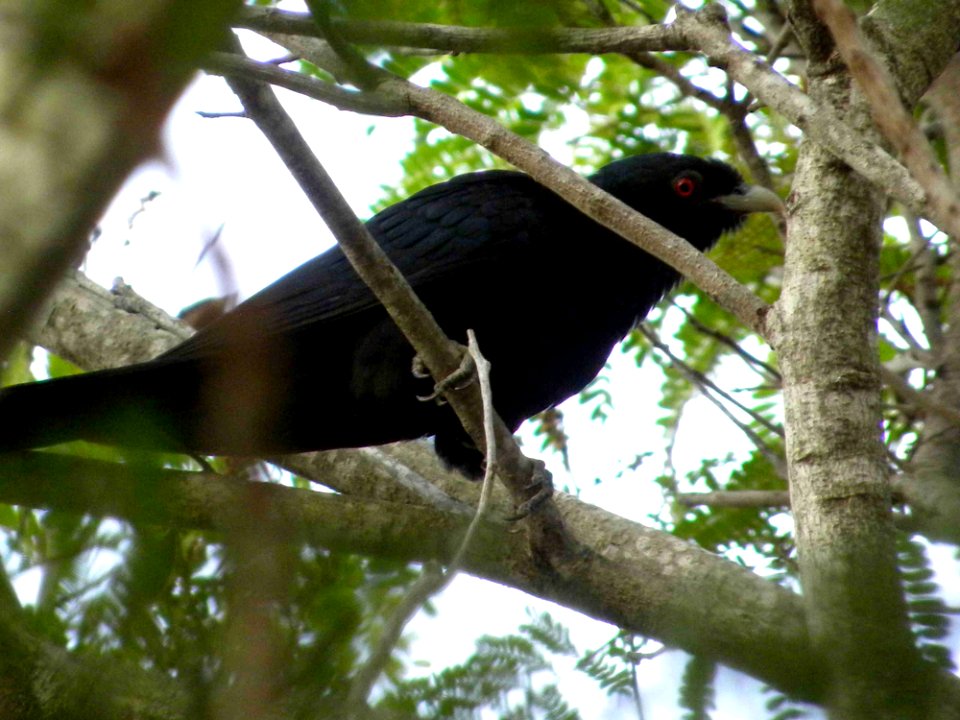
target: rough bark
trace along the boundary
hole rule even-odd
[[[828,702],[833,718],[934,717],[945,709],[930,688],[931,677],[923,668],[911,633],[897,571],[889,487],[880,435],[880,387],[875,346],[879,287],[878,263],[885,198],[820,146],[808,141],[802,146],[791,197],[791,215],[783,291],[779,306],[781,320],[779,354],[783,376],[791,491],[807,620],[815,650],[831,674]],[[799,36],[811,56],[807,77],[810,96],[870,140],[879,141],[863,99],[855,90],[846,69],[829,50],[833,44],[805,1],[799,0],[790,6]]]

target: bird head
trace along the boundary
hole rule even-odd
[[[700,250],[705,250],[712,246],[723,233],[736,229],[750,212],[783,212],[783,204],[776,194],[765,188],[747,184],[734,168],[721,161],[671,153],[653,153],[630,157],[608,164],[590,178],[592,182],[667,229],[684,238]]]

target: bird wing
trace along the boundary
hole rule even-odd
[[[367,228],[415,290],[439,280],[454,287],[474,283],[485,268],[503,261],[502,246],[509,243],[518,249],[544,238],[567,206],[555,195],[524,174],[510,171],[488,171],[466,175],[428,188],[380,212],[367,223]],[[314,326],[337,323],[381,307],[379,302],[353,269],[339,247],[334,247],[295,269],[177,347],[161,356],[163,360],[199,359],[229,348],[245,333],[256,331],[261,341]]]

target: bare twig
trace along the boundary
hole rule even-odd
[[[772,65],[780,56],[783,51],[789,44],[793,36],[793,31],[789,21],[786,21],[771,46],[766,57],[767,62]]]
[[[695,329],[725,345],[744,360],[751,369],[760,374],[764,374],[769,382],[779,385],[782,381],[782,377],[776,368],[745,350],[736,340],[699,321],[693,314],[678,304],[674,302],[673,307],[677,308],[685,315],[686,319]]]
[[[407,114],[408,110],[403,104],[381,94],[358,91],[345,90],[337,85],[293,71],[278,67],[270,63],[256,62],[235,54],[223,52],[210,53],[203,63],[203,69],[212,74],[244,78],[249,81],[260,81],[279,86],[332,105],[343,110],[388,117],[394,117]]]
[[[880,316],[896,331],[899,336],[910,348],[914,357],[921,362],[926,367],[933,367],[934,363],[930,355],[930,351],[920,343],[912,333],[904,320],[895,316],[890,308],[889,304],[883,304],[880,309]]]
[[[642,324],[639,329],[653,346],[665,354],[672,363],[708,395],[712,392],[718,395],[752,417],[759,424],[765,427],[771,432],[782,437],[784,436],[783,428],[771,422],[758,413],[745,406],[717,385],[705,375],[678,357],[657,335],[648,325]],[[718,406],[724,409],[722,403],[718,403]],[[731,414],[730,418],[737,422]],[[714,397],[713,402],[717,402]]]
[[[924,332],[934,358],[940,357],[943,347],[944,336],[941,315],[942,306],[937,287],[937,257],[930,244],[929,239],[923,236],[918,217],[908,212],[905,217],[910,237],[911,256],[916,258],[915,288],[913,302],[923,324]]]
[[[489,505],[493,490],[494,476],[497,460],[497,450],[495,426],[496,413],[494,409],[492,391],[490,381],[491,364],[481,353],[474,331],[468,329],[468,350],[473,361],[479,382],[483,407],[483,424],[485,444],[485,467],[481,495],[476,512],[459,549],[447,570],[447,575],[451,577],[459,568],[470,544]]]
[[[369,708],[367,700],[375,682],[379,678],[390,659],[393,650],[400,639],[404,628],[426,602],[448,584],[450,576],[443,573],[437,563],[429,562],[424,565],[421,575],[409,589],[386,622],[379,639],[372,651],[370,656],[359,668],[351,682],[346,701],[347,717],[350,720],[366,718]]]

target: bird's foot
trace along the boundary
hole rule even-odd
[[[508,521],[516,521],[524,518],[534,513],[546,503],[552,496],[554,492],[554,487],[551,474],[546,469],[545,465],[539,461],[534,461],[534,466],[530,482],[525,489],[537,491],[517,507],[515,513],[507,518]]]
[[[424,402],[435,401],[439,404],[446,403],[442,395],[451,390],[460,390],[470,385],[476,378],[476,366],[470,354],[464,351],[458,368],[435,384],[433,392],[424,396],[417,396],[420,401]],[[431,377],[419,355],[414,357],[412,372],[415,377],[420,378]]]
[[[415,355],[412,362],[411,374],[418,379],[425,379],[430,377],[430,373],[421,357],[419,355]]]

